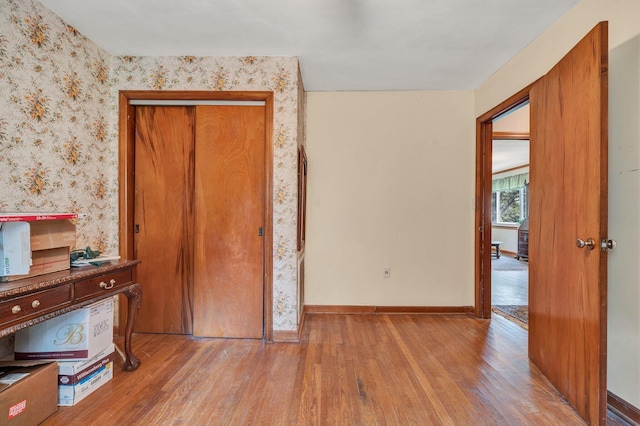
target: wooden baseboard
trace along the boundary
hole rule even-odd
[[[609,391],[607,393],[607,400],[608,408],[610,409],[625,420],[633,424],[640,425],[640,409],[634,406],[616,395]]]
[[[299,343],[304,327],[306,316],[310,314],[456,314],[473,315],[474,311],[474,306],[370,306],[326,305],[304,305],[300,323],[297,330],[273,330],[273,343]]]
[[[304,324],[307,312],[306,310],[306,306],[303,306],[303,309],[300,322],[298,326],[297,330],[285,331],[273,330],[273,343],[299,343],[301,339],[301,335],[304,327]]]
[[[300,339],[299,338],[299,330],[273,330],[273,343],[298,343]]]
[[[474,306],[372,306],[336,305],[304,305],[305,313],[312,314],[465,314],[472,315],[474,311]]]

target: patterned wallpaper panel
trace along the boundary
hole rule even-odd
[[[110,56],[35,1],[2,0],[0,7],[0,211],[65,211],[86,213],[90,218],[78,222],[78,247],[90,246],[106,252],[117,250],[117,145],[113,144],[108,131],[111,112],[110,105],[111,88],[109,84]]]
[[[78,222],[78,247],[90,246],[105,252],[118,253],[118,146],[117,103],[119,90],[201,90],[224,91],[274,91],[274,138],[273,202],[274,207],[273,312],[274,330],[295,330],[297,326],[296,234],[298,115],[300,93],[303,93],[297,57],[112,57],[36,1],[0,0],[0,169],[0,211],[69,211],[89,214]]]

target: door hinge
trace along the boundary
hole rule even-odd
[[[259,227],[258,230],[258,236],[263,236],[263,227]]]
[[[134,228],[134,232],[137,233],[139,233],[140,232],[140,228],[139,224],[135,224]]]

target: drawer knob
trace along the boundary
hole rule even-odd
[[[113,279],[112,279],[108,282],[110,283],[107,283],[103,281],[99,283],[100,288],[105,289],[112,289],[116,281]]]
[[[12,313],[15,314],[19,313],[21,310],[20,306],[18,305],[16,305],[12,307]]]
[[[33,308],[37,308],[41,305],[40,304],[39,300],[35,299],[37,300],[33,300],[31,305],[32,305]]]

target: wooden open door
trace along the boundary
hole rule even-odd
[[[530,258],[529,328],[529,354],[531,359],[585,419],[591,424],[604,424],[606,420],[606,378],[607,252],[601,250],[601,240],[607,239],[607,124],[608,26],[606,22],[599,24],[541,79],[534,84],[530,92],[531,117]]]

